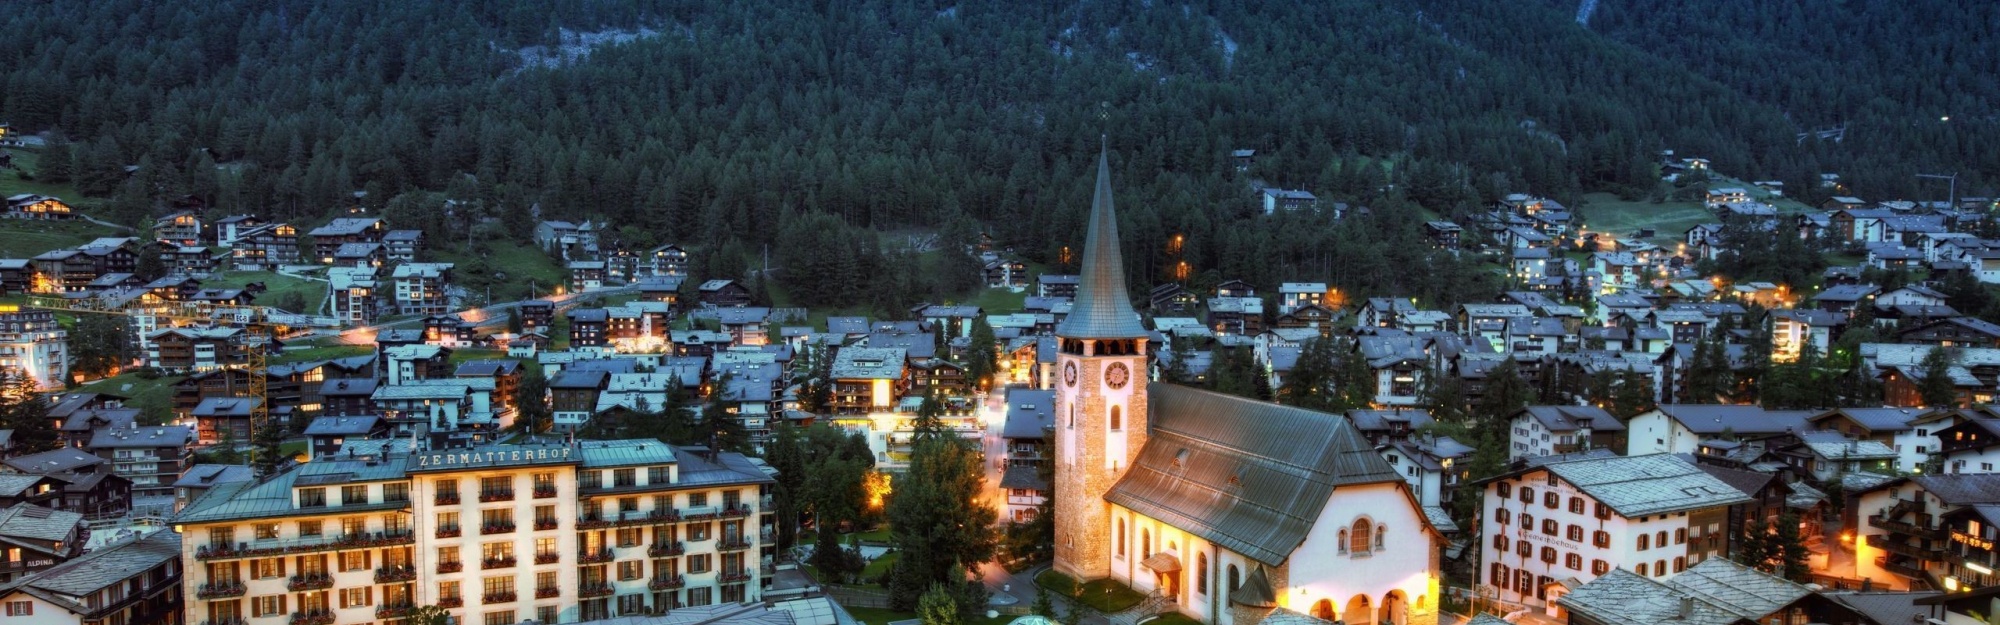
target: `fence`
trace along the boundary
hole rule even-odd
[[[837,603],[846,607],[879,608],[890,608],[890,599],[888,593],[884,591],[828,585],[823,587],[824,592]]]

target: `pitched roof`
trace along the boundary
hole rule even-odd
[[[27,503],[20,503],[0,511],[0,537],[27,539],[44,542],[59,542],[69,537],[82,523],[83,515],[76,512],[52,509]]]
[[[1767,410],[1755,405],[1715,405],[1669,404],[1656,407],[1659,412],[1696,434],[1719,434],[1726,430],[1739,434],[1773,434],[1806,429],[1808,420],[1816,411]]]
[[[1057,329],[1057,335],[1068,338],[1142,338],[1148,335],[1130,304],[1121,255],[1108,161],[1108,146],[1100,150],[1096,185],[1081,266],[1081,279],[1072,311]]]
[[[1390,482],[1401,485],[1402,479],[1342,416],[1164,384],[1148,386],[1150,437],[1125,475],[1106,496],[1107,500],[1177,527],[1274,567],[1283,563],[1302,542],[1339,486]]]
[[[203,488],[235,482],[245,482],[255,479],[252,469],[247,465],[207,464],[199,464],[186,470],[172,486],[179,487],[190,487]]]
[[[1538,421],[1544,428],[1553,432],[1566,432],[1588,427],[1594,430],[1611,432],[1624,431],[1625,426],[1612,415],[1601,408],[1590,406],[1540,405],[1523,407],[1522,412]]]
[[[5,459],[0,462],[23,473],[46,474],[72,471],[82,467],[104,463],[104,459],[77,449],[68,447],[59,449]]]
[[[146,448],[183,447],[194,439],[194,428],[187,426],[145,426],[134,428],[110,428],[95,430],[88,446],[92,449],[107,448]]]
[[[1548,462],[1540,467],[1553,473],[1623,516],[1634,517],[1728,505],[1750,501],[1750,496],[1669,454],[1651,454],[1640,456],[1613,456]],[[1516,475],[1536,470],[1531,467],[1510,473]]]
[[[1676,625],[1725,625],[1742,620],[1758,621],[1813,592],[1804,586],[1742,566],[1723,558],[1709,558],[1663,582],[1632,573],[1620,568],[1574,590],[1558,600],[1559,604],[1594,621],[1611,625],[1650,625],[1672,623]],[[1683,599],[1692,598],[1689,614],[1683,615]]]
[[[1010,389],[1005,396],[1008,408],[1002,434],[1002,438],[1039,439],[1047,436],[1045,429],[1053,426],[1055,392],[1050,390]]]
[[[84,614],[92,612],[90,607],[72,599],[88,596],[106,588],[141,575],[164,563],[181,557],[181,535],[175,532],[162,530],[153,532],[141,538],[96,549],[82,556],[20,579],[0,590],[19,590],[55,604],[74,613]]]

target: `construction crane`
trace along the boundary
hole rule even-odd
[[[250,417],[252,438],[269,425],[268,368],[269,348],[279,338],[287,335],[292,328],[310,325],[308,318],[278,309],[260,306],[222,304],[200,301],[167,300],[150,293],[135,294],[127,291],[118,294],[71,297],[56,295],[29,295],[26,303],[28,307],[79,314],[100,314],[126,316],[135,320],[134,332],[146,331],[166,325],[173,327],[196,324],[223,325],[242,328],[245,332],[235,341],[244,357],[240,364],[222,363],[224,369],[239,369],[247,372],[245,396],[254,399]]]

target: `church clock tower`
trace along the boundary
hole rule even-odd
[[[1083,581],[1110,576],[1111,520],[1105,495],[1130,466],[1148,437],[1145,342],[1148,335],[1130,304],[1119,245],[1107,154],[1101,149],[1094,196],[1082,259],[1080,283],[1071,313],[1055,330],[1060,353],[1057,359],[1054,477],[1055,569]]]

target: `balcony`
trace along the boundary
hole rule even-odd
[[[334,616],[330,611],[324,610],[294,612],[290,618],[291,625],[331,625],[334,621]]]
[[[655,591],[660,591],[678,589],[684,587],[686,583],[685,578],[679,575],[668,575],[664,576],[657,576],[651,579],[648,585],[649,589]]]
[[[445,597],[437,600],[436,605],[442,608],[458,608],[463,607],[464,601],[462,597]]]
[[[409,545],[414,544],[414,533],[408,530],[365,533],[289,541],[260,541],[255,547],[248,543],[239,543],[233,547],[212,545],[198,547],[195,556],[199,560],[237,559],[333,550],[342,550]]]
[[[751,576],[750,572],[746,569],[738,569],[740,570],[727,571],[722,573],[719,578],[720,583],[726,583],[743,582],[749,580]]]
[[[587,599],[590,598],[609,596],[614,592],[613,587],[606,583],[598,582],[595,583],[587,582],[582,584],[579,589],[579,597]]]
[[[332,588],[333,581],[330,575],[321,573],[292,576],[288,583],[288,589],[292,591],[301,591]]]
[[[670,523],[680,521],[681,517],[677,512],[670,510],[642,511],[625,512],[613,515],[586,514],[578,520],[577,529],[583,530]]]
[[[376,611],[376,618],[381,619],[400,618],[408,616],[414,609],[414,605],[407,603],[400,603],[398,604],[386,604],[378,607]]]
[[[559,521],[555,519],[536,519],[533,523],[533,527],[535,531],[540,531],[553,530],[559,528]]]
[[[514,491],[511,489],[499,490],[482,491],[479,496],[479,501],[484,503],[510,501],[514,501]]]
[[[434,504],[439,506],[450,505],[458,505],[461,501],[459,494],[456,492],[439,492],[434,497]]]
[[[246,625],[246,622],[240,618],[221,618],[219,619],[205,620],[201,622],[201,625]]]
[[[585,564],[611,562],[613,558],[612,551],[608,548],[596,550],[583,550],[579,552],[579,556],[580,562]]]
[[[560,596],[560,592],[558,588],[550,587],[548,588],[538,588],[536,591],[536,599],[542,599],[557,598]]]
[[[557,489],[553,486],[538,486],[533,489],[533,498],[540,499],[553,498],[557,496]]]
[[[378,568],[375,572],[375,583],[392,583],[413,581],[416,577],[416,570],[409,566],[391,566],[393,567]]]
[[[1895,561],[1886,557],[1876,558],[1876,564],[1882,569],[1892,573],[1921,580],[1928,580],[1928,574],[1920,567],[1904,561]]]
[[[1901,541],[1891,540],[1881,535],[1868,535],[1866,541],[1869,546],[1885,551],[1922,560],[1936,560],[1940,550],[1934,547],[1920,547],[1911,545]]]
[[[534,558],[535,564],[552,564],[559,561],[559,554],[551,552],[552,553],[537,553]]]
[[[437,568],[437,572],[441,574],[462,572],[463,568],[463,563],[459,561],[448,561],[438,563]]]
[[[488,604],[513,602],[517,600],[517,595],[513,592],[496,592],[494,593],[487,593],[483,595],[483,601]]]
[[[1879,514],[1868,516],[1870,526],[1898,533],[1922,538],[1937,539],[1943,538],[1941,531],[1929,527],[1929,515],[1919,515],[1916,523],[1900,520],[1893,520]]]
[[[649,547],[647,556],[656,558],[661,557],[677,556],[685,554],[685,545],[679,541],[664,543],[656,543]]]
[[[501,568],[508,568],[516,565],[516,558],[510,556],[482,559],[482,570],[487,570]]]
[[[509,533],[515,532],[516,526],[511,522],[505,522],[503,523],[489,523],[481,525],[481,535],[487,535]]]
[[[747,537],[725,537],[718,543],[717,550],[723,552],[738,551],[748,549],[752,544]]]
[[[437,528],[434,535],[438,538],[453,538],[462,536],[462,529],[456,525],[445,525]]]
[[[722,518],[744,518],[751,514],[750,506],[740,505],[724,507],[718,515]]]
[[[198,587],[196,594],[198,599],[217,599],[243,596],[247,591],[246,585],[240,582],[229,581],[227,582],[215,582],[204,584]]]

